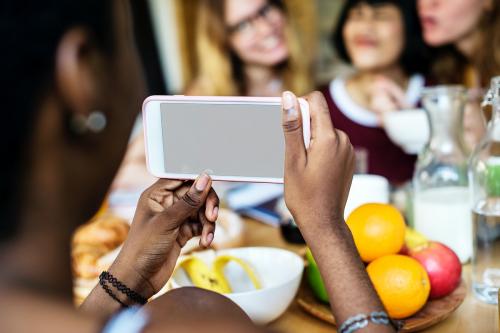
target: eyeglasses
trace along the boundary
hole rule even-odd
[[[256,13],[241,21],[233,25],[227,27],[228,32],[231,34],[239,34],[245,36],[251,36],[255,31],[255,22],[260,19],[265,19],[268,23],[276,21],[280,13],[280,9],[275,5],[271,3],[267,3],[260,8]]]

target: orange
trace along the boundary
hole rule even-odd
[[[398,253],[404,245],[405,237],[405,223],[402,214],[393,206],[387,204],[369,203],[361,206],[354,210],[348,217],[346,222],[352,233],[358,251],[363,261],[370,262],[385,255],[394,254]]]
[[[399,255],[388,255],[375,260],[368,265],[367,270],[369,276],[378,294],[390,317],[396,319],[406,318],[416,313],[425,305],[430,293],[430,283],[428,275],[423,266],[416,260],[410,257]]]

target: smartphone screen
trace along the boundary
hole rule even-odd
[[[164,155],[165,173],[182,174],[197,174],[208,169],[216,176],[243,177],[283,178],[284,172],[284,140],[281,124],[281,108],[280,104],[216,103],[180,103],[171,102],[160,104]]]

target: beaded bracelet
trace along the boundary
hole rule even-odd
[[[390,319],[386,312],[372,312],[370,315],[360,314],[351,317],[346,320],[339,328],[338,333],[352,333],[357,331],[367,326],[370,322],[374,324],[380,325],[393,326],[397,332],[401,329],[401,325],[399,322],[395,322]]]
[[[126,305],[121,301],[111,292],[110,288],[106,285],[105,281],[109,282],[109,283],[119,291],[124,294],[132,301],[139,304],[143,305],[147,303],[147,299],[143,297],[139,294],[129,288],[110,273],[104,270],[99,277],[99,282],[101,286],[107,294],[121,304],[121,305],[126,307]]]
[[[100,279],[99,282],[99,283],[103,289],[111,298],[117,302],[124,308],[128,308],[128,305],[121,301],[112,291],[109,287],[104,280]]]

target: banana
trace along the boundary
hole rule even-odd
[[[191,280],[194,286],[205,289],[220,293],[230,293],[231,291],[230,287],[226,279],[216,275],[214,271],[205,264],[201,259],[192,256],[185,259],[180,265],[185,271]]]
[[[428,240],[425,236],[414,229],[408,227],[406,228],[405,237],[405,243],[408,247],[409,249],[413,249],[428,242]]]
[[[243,260],[239,258],[233,256],[227,255],[222,255],[217,257],[213,264],[213,268],[215,273],[218,278],[226,280],[224,274],[224,268],[229,262],[233,261],[241,266],[248,276],[254,286],[255,289],[258,290],[262,288],[260,282],[257,277],[255,273],[249,264]]]
[[[241,259],[230,255],[221,255],[216,258],[213,263],[211,268],[202,260],[194,256],[190,256],[181,261],[178,267],[183,269],[189,277],[194,286],[205,289],[224,294],[232,293],[232,290],[224,274],[224,268],[229,262],[233,261],[241,266],[248,276],[254,286],[257,290],[262,288],[260,282],[255,273],[248,263]]]

